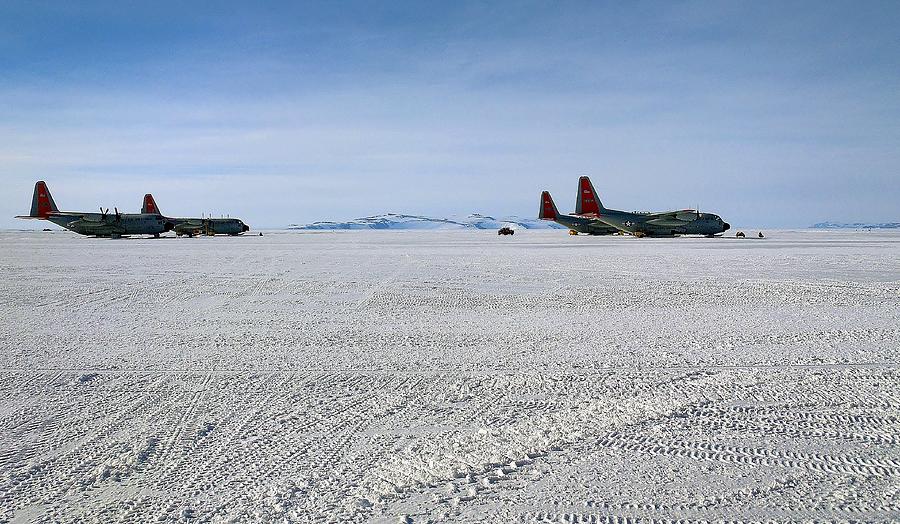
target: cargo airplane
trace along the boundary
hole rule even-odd
[[[142,213],[157,216],[173,224],[173,229],[177,236],[185,235],[191,237],[195,235],[214,235],[218,234],[239,235],[251,229],[239,219],[233,218],[186,218],[166,217],[162,215],[152,195],[146,194],[143,201]]]
[[[39,181],[35,184],[30,215],[14,217],[17,218],[47,220],[67,229],[83,235],[92,236],[117,238],[130,235],[151,235],[158,238],[161,233],[174,229],[175,224],[159,214],[139,213],[120,213],[116,207],[113,214],[109,214],[109,209],[100,208],[100,212],[75,212],[59,211],[45,182]]]
[[[702,235],[711,236],[723,233],[730,229],[730,225],[722,220],[720,216],[710,213],[701,213],[697,210],[690,209],[662,212],[628,212],[604,208],[588,176],[582,176],[579,180],[579,198],[576,208],[576,213],[583,217],[595,220],[637,237],[652,236]]]

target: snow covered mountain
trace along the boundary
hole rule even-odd
[[[900,223],[896,222],[890,223],[847,223],[823,222],[812,225],[811,228],[816,229],[896,229],[900,228]]]
[[[541,220],[534,218],[522,218],[513,216],[497,218],[479,214],[473,214],[463,217],[438,218],[423,216],[388,213],[341,222],[323,221],[300,225],[296,224],[289,225],[287,229],[308,230],[362,230],[366,229],[417,230],[450,230],[473,229],[498,229],[502,227],[509,227],[513,229],[562,229],[563,227],[553,222]]]

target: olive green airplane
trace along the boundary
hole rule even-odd
[[[158,238],[161,233],[174,229],[175,224],[164,217],[157,215],[145,213],[136,214],[132,213],[120,213],[116,207],[113,214],[109,214],[109,209],[101,208],[99,213],[93,212],[73,212],[59,211],[45,182],[39,180],[35,185],[30,214],[15,218],[47,220],[67,229],[82,235],[117,238],[130,235],[151,235]]]
[[[249,231],[249,227],[239,219],[233,218],[184,218],[166,217],[162,215],[152,195],[145,194],[141,213],[160,217],[169,223],[173,224],[173,229],[177,236],[185,236],[192,237],[196,235],[208,235],[225,234],[234,236]]]
[[[695,235],[714,236],[729,230],[730,226],[717,215],[689,209],[664,212],[629,212],[609,209],[605,208],[597,196],[589,177],[583,175],[579,180],[575,217],[578,217],[580,227],[582,221],[608,226],[637,237],[663,237],[685,235]],[[546,214],[548,199],[554,211],[556,210],[546,190],[542,195],[541,219]],[[567,225],[560,220],[560,224]]]

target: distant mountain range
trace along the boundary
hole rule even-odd
[[[888,223],[846,223],[826,222],[822,222],[813,225],[812,228],[817,229],[895,229],[900,228],[900,223],[896,222]]]
[[[287,229],[302,230],[447,230],[478,229],[488,230],[509,227],[513,229],[565,229],[554,222],[537,219],[515,217],[511,216],[498,218],[479,214],[473,214],[463,217],[438,218],[423,216],[388,213],[367,217],[359,218],[342,222],[322,221],[309,224],[290,224]]]
[[[321,221],[308,224],[290,224],[287,229],[298,230],[455,230],[472,229],[491,230],[507,227],[514,229],[566,229],[559,224],[534,218],[523,218],[514,216],[494,217],[475,213],[464,217],[456,216],[441,218],[393,213],[388,213],[354,219],[346,221]],[[851,223],[821,222],[810,226],[814,229],[900,229],[900,222],[881,223]]]

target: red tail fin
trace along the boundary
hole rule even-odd
[[[579,178],[578,197],[576,204],[576,215],[599,215],[604,208],[598,197],[588,176],[583,176]]]
[[[158,208],[152,195],[148,193],[149,194],[145,194],[141,211],[141,213],[148,214],[161,214]]]
[[[541,197],[541,206],[538,218],[545,220],[555,220],[559,214],[550,194],[548,191],[543,191]]]
[[[30,217],[45,219],[52,213],[59,212],[46,184],[44,181],[38,181],[35,185],[31,210]]]

